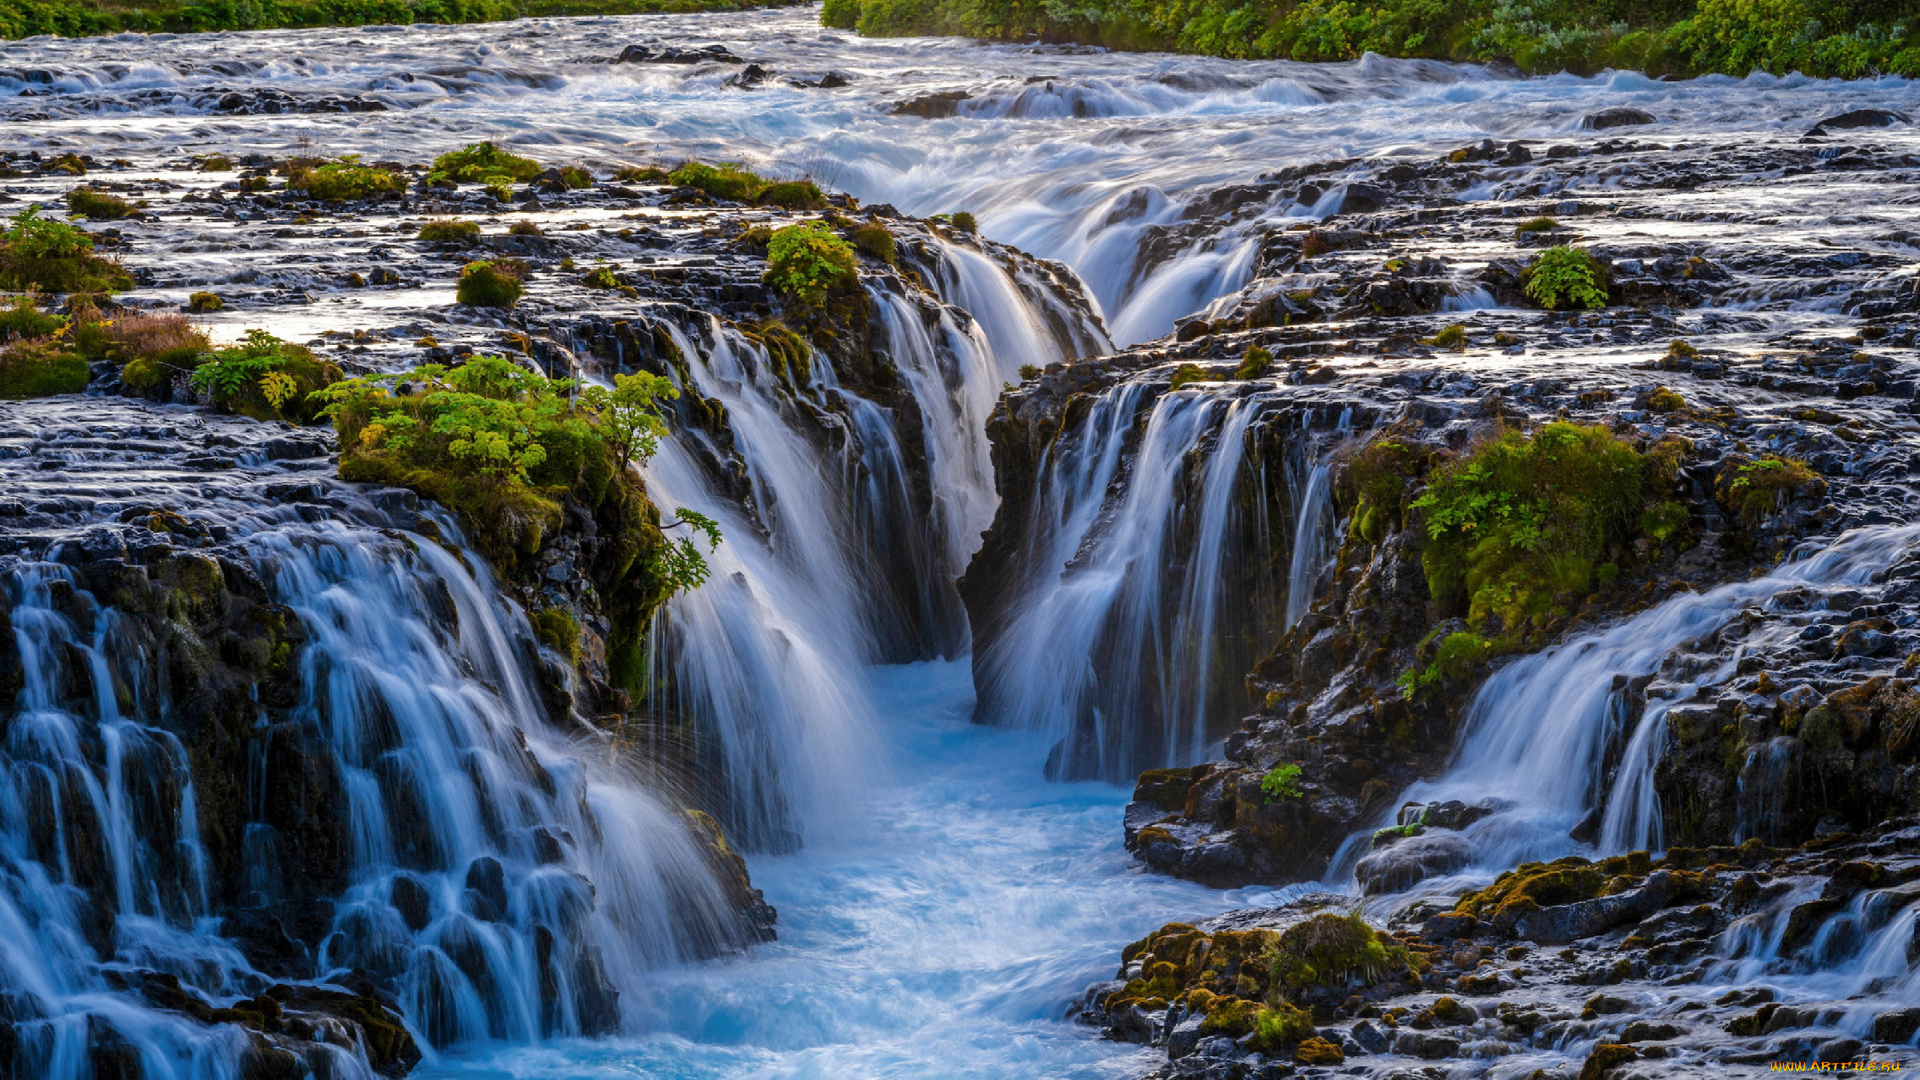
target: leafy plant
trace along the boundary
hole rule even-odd
[[[1273,354],[1267,349],[1258,345],[1250,345],[1241,363],[1235,370],[1232,377],[1238,380],[1247,380],[1262,377],[1267,373],[1273,363]]]
[[[796,298],[805,306],[821,306],[829,291],[852,286],[857,279],[857,267],[851,247],[823,222],[811,221],[785,227],[773,232],[768,241],[768,270],[764,277],[769,285]]]
[[[1588,252],[1569,246],[1546,248],[1530,263],[1523,275],[1525,295],[1548,310],[1571,306],[1593,309],[1605,308],[1607,301],[1604,271]]]
[[[504,184],[510,191],[512,183],[529,181],[541,172],[541,166],[535,160],[502,150],[488,140],[437,156],[428,175],[429,184],[476,183],[490,188]]]
[[[1298,779],[1302,772],[1302,767],[1296,763],[1276,764],[1261,779],[1261,788],[1269,803],[1281,799],[1297,799],[1305,797],[1305,793],[1298,784]]]
[[[37,259],[68,258],[87,254],[93,250],[92,239],[83,231],[67,223],[41,217],[39,205],[31,205],[13,217],[4,235],[5,242],[12,252],[24,257]]]
[[[463,267],[456,286],[456,301],[473,306],[510,308],[515,305],[524,293],[525,263],[514,259],[474,261]]]
[[[0,289],[23,291],[38,290],[50,292],[113,292],[133,287],[133,280],[117,262],[93,254],[93,241],[87,233],[68,223],[42,217],[38,205],[31,205],[13,216],[0,240]]]
[[[972,213],[964,211],[958,211],[951,215],[951,224],[955,230],[966,233],[977,233],[977,221]]]
[[[310,169],[295,169],[290,172],[287,188],[327,202],[351,201],[404,192],[406,181],[402,174],[382,168],[358,164],[358,155],[346,155],[336,161],[325,163]]]

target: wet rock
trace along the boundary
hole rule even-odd
[[[1352,1041],[1371,1054],[1386,1053],[1390,1044],[1386,1035],[1370,1022],[1363,1020],[1354,1025],[1350,1033]]]
[[[1876,1017],[1872,1030],[1873,1042],[1898,1045],[1911,1042],[1920,1030],[1920,1008],[1905,1008],[1883,1013]]]
[[[669,45],[656,50],[648,46],[635,44],[628,46],[615,58],[615,63],[642,63],[684,65],[691,65],[709,62],[732,64],[745,64],[746,60],[734,54],[725,46],[716,44],[695,48],[688,48]]]
[[[414,932],[422,931],[430,922],[431,902],[430,895],[424,886],[411,874],[397,874],[391,883],[388,901],[400,914],[405,925]]]
[[[953,90],[929,93],[894,105],[889,111],[894,115],[908,115],[932,119],[956,116],[960,103],[969,100],[971,95],[965,91]]]
[[[1368,213],[1385,207],[1392,198],[1391,192],[1371,185],[1354,183],[1338,185],[1330,194],[1333,201],[1329,212],[1336,214]]]
[[[1617,1044],[1599,1044],[1589,1055],[1583,1064],[1579,1076],[1579,1080],[1601,1080],[1640,1055],[1634,1047]]]
[[[1620,106],[1612,107],[1584,116],[1579,123],[1582,130],[1603,130],[1617,127],[1650,125],[1656,121],[1650,113],[1636,108]]]
[[[1809,131],[1808,135],[1822,135],[1831,130],[1846,130],[1866,128],[1883,128],[1903,124],[1912,124],[1909,114],[1881,108],[1861,108],[1823,118]]]
[[[1167,1037],[1166,1046],[1168,1057],[1175,1060],[1196,1053],[1201,1036],[1201,1030],[1205,1019],[1205,1015],[1191,1015],[1175,1024]]]
[[[503,869],[499,861],[491,856],[483,856],[473,860],[469,865],[465,878],[466,895],[465,900],[469,914],[482,921],[499,922],[506,918],[508,901]]]
[[[1430,1060],[1436,1060],[1458,1056],[1460,1049],[1460,1041],[1453,1037],[1415,1030],[1406,1030],[1398,1033],[1393,1042],[1393,1052]]]

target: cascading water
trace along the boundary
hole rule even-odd
[[[7,861],[0,916],[21,930],[0,977],[19,1036],[22,1075],[82,1078],[98,1070],[102,1046],[126,1046],[146,1076],[237,1077],[257,1055],[239,1027],[212,1029],[109,993],[129,982],[169,977],[204,1009],[257,995],[291,971],[324,981],[363,980],[396,999],[428,1052],[497,1039],[526,1041],[619,1028],[620,1000],[646,969],[743,945],[747,932],[705,852],[678,815],[548,727],[527,673],[530,633],[468,552],[456,555],[421,537],[271,513],[233,518],[238,562],[182,556],[214,580],[253,573],[298,637],[297,697],[281,704],[256,702],[247,777],[220,777],[219,799],[238,798],[241,822],[204,824],[194,780],[212,737],[192,700],[174,700],[165,671],[185,644],[144,645],[132,622],[71,566],[100,569],[76,542],[55,542],[43,562],[12,560],[8,588],[24,683],[8,732],[0,813]],[[296,936],[281,970],[257,971],[231,939],[295,925],[297,908],[325,929],[306,945]],[[307,1065],[343,1077],[371,1076],[365,1049],[341,1031],[336,1047],[319,1038]],[[211,855],[201,837],[244,825],[244,850]],[[341,887],[337,903],[300,895],[326,880]]]
[[[1330,557],[1334,513],[1328,464],[1323,462],[1313,466],[1308,476],[1296,521],[1288,575],[1286,625],[1291,626],[1307,613],[1312,603],[1315,587]]]

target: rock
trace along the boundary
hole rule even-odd
[[[1471,937],[1480,930],[1480,920],[1471,914],[1459,913],[1443,913],[1429,918],[1422,924],[1421,935],[1430,940]]]
[[[1391,193],[1382,188],[1363,184],[1343,184],[1333,189],[1332,194],[1335,199],[1330,212],[1334,214],[1366,213],[1381,209],[1391,200]]]
[[[1620,1043],[1629,1044],[1650,1041],[1661,1041],[1673,1039],[1685,1034],[1686,1029],[1670,1024],[1645,1021],[1635,1021],[1627,1026],[1620,1035]]]
[[[1596,994],[1583,1003],[1583,1011],[1590,1012],[1599,1015],[1610,1015],[1634,1011],[1634,1003],[1623,998],[1605,994]]]
[[[969,99],[971,95],[964,91],[955,90],[935,92],[895,104],[889,111],[892,115],[907,115],[925,118],[942,118],[956,116],[960,103]]]
[[[470,863],[465,880],[467,892],[465,898],[469,913],[476,919],[491,922],[502,922],[507,915],[508,902],[502,865],[492,856],[481,856]]]
[[[1302,1041],[1296,1048],[1293,1057],[1294,1063],[1302,1065],[1339,1065],[1344,1063],[1345,1056],[1340,1047],[1327,1039],[1316,1036]]]
[[[1460,1043],[1455,1038],[1418,1031],[1401,1031],[1393,1042],[1393,1052],[1430,1060],[1436,1060],[1455,1056],[1459,1053]]]
[[[1178,1059],[1196,1052],[1205,1015],[1195,1014],[1187,1017],[1176,1024],[1167,1037],[1167,1054],[1170,1059]]]
[[[389,889],[389,902],[400,914],[403,921],[410,930],[417,933],[430,923],[431,898],[425,887],[410,874],[399,874],[394,877]]]
[[[1580,124],[1581,130],[1602,130],[1616,127],[1649,125],[1655,123],[1655,118],[1648,112],[1633,107],[1611,107],[1582,117]]]
[[[1812,135],[1825,134],[1828,130],[1839,129],[1884,128],[1900,124],[1911,124],[1912,120],[1907,114],[1882,108],[1862,108],[1821,119],[1807,134]]]
[[[1599,1044],[1589,1055],[1583,1064],[1578,1080],[1602,1080],[1612,1071],[1638,1057],[1638,1052],[1634,1047],[1617,1044]]]
[[[1390,1045],[1386,1035],[1368,1021],[1362,1020],[1355,1024],[1350,1034],[1352,1041],[1370,1053],[1377,1054],[1385,1053]]]
[[[1661,870],[1651,875],[1642,887],[1612,896],[1547,907],[1521,915],[1515,920],[1512,931],[1515,936],[1541,944],[1562,944],[1603,933],[1622,925],[1644,918],[1670,903],[1675,880],[1672,871]]]
[[[1422,880],[1456,871],[1468,865],[1472,859],[1472,852],[1466,840],[1457,833],[1443,832],[1405,838],[1365,857],[1355,867],[1356,878],[1366,895],[1402,891]]]
[[[1920,1008],[1906,1008],[1880,1014],[1874,1021],[1872,1036],[1874,1042],[1897,1045],[1911,1042],[1920,1030]]]
[[[715,44],[695,49],[667,46],[656,53],[644,45],[629,45],[615,59],[615,63],[643,63],[689,65],[707,62],[716,62],[732,64],[743,64],[747,62],[722,45]]]

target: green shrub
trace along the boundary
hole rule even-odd
[[[857,281],[857,267],[851,247],[823,222],[811,221],[785,227],[773,232],[768,241],[769,269],[764,278],[771,286],[809,306],[822,306],[828,292],[853,286]]]
[[[514,236],[543,236],[544,232],[538,225],[530,221],[516,221],[508,228],[508,234]]]
[[[872,259],[889,264],[894,264],[897,256],[896,245],[893,235],[884,225],[875,220],[861,225],[854,229],[851,235],[853,245],[856,250]]]
[[[1248,380],[1262,377],[1267,373],[1273,363],[1273,356],[1270,351],[1260,345],[1251,345],[1247,350],[1241,363],[1234,371],[1233,378],[1237,380]]]
[[[1662,385],[1649,395],[1647,406],[1649,411],[1660,414],[1671,413],[1687,407],[1683,395]]]
[[[68,223],[40,217],[39,206],[31,206],[13,216],[4,234],[0,234],[0,289],[27,291],[108,293],[132,288],[133,280],[117,262],[93,255],[93,240],[83,231]]]
[[[821,209],[825,204],[823,194],[813,182],[807,180],[770,183],[758,195],[755,201],[763,205],[769,205],[797,211],[809,211]]]
[[[8,307],[0,309],[0,342],[38,338],[50,338],[59,334],[68,325],[68,318],[39,310],[33,293],[14,297]]]
[[[1412,669],[1402,674],[1398,680],[1403,696],[1411,699],[1447,678],[1458,679],[1469,677],[1477,665],[1502,651],[1501,646],[1477,634],[1469,632],[1455,632],[1442,639],[1431,662],[1424,668]]]
[[[1312,1037],[1315,1031],[1311,1014],[1284,1001],[1273,1007],[1262,1007],[1254,1014],[1248,1049],[1267,1055],[1282,1055],[1291,1047]]]
[[[1314,988],[1325,987],[1338,991],[1368,987],[1396,978],[1404,978],[1410,970],[1411,958],[1406,948],[1370,927],[1359,915],[1322,912],[1285,930],[1269,948],[1269,993],[1278,1000],[1297,1001]]]
[[[624,183],[661,184],[669,182],[669,172],[657,166],[624,166],[616,171],[615,178]]]
[[[732,201],[749,202],[754,200],[768,187],[768,182],[756,173],[737,163],[722,163],[718,165],[709,165],[697,162],[686,162],[671,172],[667,178],[673,184],[697,189],[711,196]]]
[[[1211,381],[1214,377],[1207,369],[1199,365],[1188,363],[1177,367],[1170,383],[1169,392],[1180,390],[1187,385],[1197,382]]]
[[[293,167],[289,169],[288,189],[327,202],[353,201],[404,192],[407,182],[402,174],[381,168],[359,164],[357,155],[347,155],[339,159],[310,168]]]
[[[342,377],[338,366],[320,359],[303,346],[286,342],[263,330],[250,329],[242,342],[201,354],[189,377],[189,385],[210,394],[217,407],[262,420],[276,419],[304,423],[316,418],[324,402],[322,391]]]
[[[81,392],[85,389],[89,374],[87,361],[50,338],[17,340],[0,347],[0,399],[20,399]]]
[[[1604,308],[1607,304],[1606,275],[1604,269],[1586,251],[1568,246],[1558,246],[1541,251],[1523,272],[1524,291],[1527,297],[1548,310],[1574,306],[1590,309]]]
[[[97,220],[114,220],[126,218],[139,212],[133,204],[122,198],[90,188],[76,188],[67,195],[67,207],[70,215]]]
[[[958,231],[971,234],[977,232],[977,224],[973,214],[965,211],[960,211],[952,214],[950,220],[953,228]]]
[[[582,167],[574,166],[565,166],[558,170],[561,181],[570,189],[582,189],[591,188],[594,182],[591,173]]]
[[[1043,371],[1039,366],[1031,364],[1023,364],[1019,369],[1019,374],[1022,382],[1031,381],[1040,377]]]
[[[603,289],[616,289],[620,287],[620,282],[612,269],[608,267],[598,267],[585,274],[582,279],[582,283],[592,288]]]
[[[531,614],[530,621],[536,635],[541,642],[567,658],[570,664],[577,667],[581,659],[581,629],[577,620],[566,610],[559,608],[547,608]]]
[[[1497,618],[1509,631],[1562,614],[1615,575],[1648,505],[1666,501],[1684,447],[1673,440],[1642,453],[1604,428],[1556,421],[1531,437],[1510,431],[1488,441],[1463,458],[1437,466],[1429,474],[1428,490],[1410,504],[1424,520],[1427,542],[1422,557],[1430,592],[1444,607],[1466,606],[1469,621],[1479,626]]]
[[[1279,799],[1302,799],[1306,793],[1297,784],[1303,768],[1297,763],[1277,764],[1262,777],[1261,788],[1269,803]]]
[[[1801,459],[1769,454],[1750,461],[1732,459],[1721,468],[1716,485],[1716,492],[1722,502],[1735,511],[1749,524],[1757,523],[1778,509],[1799,490],[1825,491],[1825,481]]]
[[[231,159],[223,154],[212,154],[196,158],[197,169],[204,172],[224,172],[233,171],[234,165]]]
[[[1560,227],[1555,220],[1544,216],[1528,220],[1517,226],[1515,231],[1518,236],[1537,232],[1551,231]]]
[[[72,176],[85,175],[88,170],[86,164],[77,154],[71,152],[49,159],[41,165],[42,171]]]
[[[416,239],[431,242],[450,243],[467,246],[475,242],[481,234],[481,226],[476,222],[452,219],[437,219],[424,222]]]
[[[1464,324],[1451,324],[1436,333],[1429,343],[1437,347],[1450,349],[1456,351],[1464,351],[1468,343],[1467,330]]]
[[[504,183],[510,190],[512,182],[524,182],[532,179],[542,171],[537,161],[499,149],[490,140],[437,156],[427,177],[430,184],[457,183],[473,183],[492,188]]]
[[[197,291],[190,295],[187,305],[188,310],[195,313],[207,313],[218,312],[224,308],[224,300],[215,293],[204,291]]]
[[[524,293],[525,263],[512,259],[471,262],[463,267],[456,288],[456,298],[459,303],[475,306],[509,308],[515,305]]]
[[[838,29],[851,30],[855,28],[861,16],[861,0],[825,0],[820,17],[823,25]]]
[[[1400,433],[1391,430],[1346,456],[1341,477],[1341,490],[1352,509],[1350,531],[1368,542],[1377,544],[1402,521],[1405,495],[1409,483],[1423,472],[1424,456],[1401,438]]]

